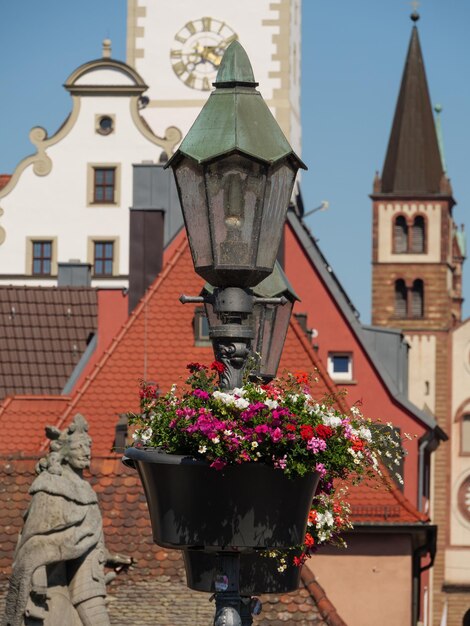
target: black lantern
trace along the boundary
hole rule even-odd
[[[256,87],[250,62],[242,46],[234,41],[225,53],[219,69],[213,92],[178,150],[168,163],[173,168],[196,272],[215,286],[250,287],[257,284],[272,272],[297,171],[305,166],[295,154]]]

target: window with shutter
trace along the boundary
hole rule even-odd
[[[407,316],[407,288],[405,284],[404,280],[400,279],[395,282],[395,316],[403,318]]]
[[[414,253],[425,253],[425,219],[421,216],[417,216],[414,221],[412,229],[411,251]]]
[[[394,253],[406,253],[408,246],[408,227],[404,216],[398,216],[395,221],[394,226]]]
[[[424,311],[424,291],[423,282],[420,278],[414,281],[413,286],[411,292],[411,316],[419,318],[423,317]]]

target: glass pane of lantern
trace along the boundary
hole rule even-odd
[[[264,210],[263,219],[260,232],[260,239],[258,249],[258,255],[256,264],[260,267],[272,268],[276,258],[280,243],[282,232],[282,228],[292,193],[296,172],[288,161],[282,161],[279,165],[275,166],[269,173],[266,191],[266,197],[264,201]]]
[[[255,307],[254,314],[255,337],[252,345],[253,350],[260,355],[260,361],[256,373],[263,377],[272,378],[276,376],[293,306],[293,302],[289,300],[285,305],[278,306],[257,304]]]
[[[187,232],[196,272],[199,272],[200,268],[209,267],[212,263],[212,249],[210,239],[209,221],[207,212],[203,173],[202,168],[189,159],[182,159],[175,169],[175,177],[179,196],[184,215]]]
[[[232,154],[227,158],[214,162],[207,166],[206,177],[207,193],[212,213],[212,231],[214,242],[215,267],[242,268],[254,268],[263,209],[263,200],[266,177],[266,167],[246,157]]]

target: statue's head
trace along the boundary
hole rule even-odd
[[[81,414],[77,414],[68,427],[63,430],[50,426],[46,426],[46,435],[51,440],[50,449],[48,456],[41,460],[38,465],[38,471],[48,470],[50,473],[61,474],[63,465],[68,463],[73,469],[80,470],[90,467],[91,449],[91,439],[88,433],[88,423]]]

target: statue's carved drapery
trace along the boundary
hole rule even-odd
[[[89,467],[91,440],[87,433],[88,425],[82,415],[77,415],[69,427],[62,431],[55,428],[47,428],[46,432],[51,441],[50,452],[37,466],[38,475],[30,489],[32,499],[25,516],[24,527],[18,540],[2,626],[64,626],[110,626],[105,606],[106,593],[104,567],[106,556],[103,538],[102,521],[96,493],[82,475],[83,469]]]

